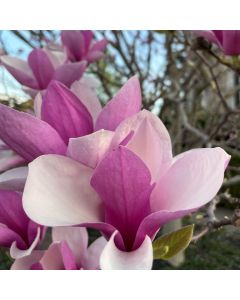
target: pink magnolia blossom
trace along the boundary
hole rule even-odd
[[[22,207],[22,197],[21,193],[13,191],[4,190],[0,190],[0,246],[10,248],[10,253],[13,258],[19,258],[30,254],[35,247],[40,243],[44,235],[45,231],[43,227],[37,224],[28,218]]]
[[[62,84],[53,80],[42,97],[39,93],[34,102],[36,116],[24,112],[20,112],[4,105],[0,104],[0,137],[8,147],[12,150],[26,163],[30,162],[39,156],[45,154],[57,154],[66,155],[69,139],[84,136],[100,129],[114,130],[121,121],[139,111],[141,107],[141,99],[139,82],[136,77],[132,77],[103,109],[102,108],[94,92],[84,81],[76,82],[72,85],[72,91]]]
[[[66,57],[62,54],[58,52],[52,52],[46,49],[42,49],[38,48],[40,49],[35,49],[29,54],[27,62],[18,58],[5,55],[6,56],[1,56],[0,60],[2,64],[11,74],[14,78],[24,86],[32,90],[36,91],[45,90],[48,86],[51,80],[55,80],[59,81],[63,83],[69,87],[75,81],[80,79],[86,67],[86,62],[84,61],[72,63],[65,63]]]
[[[52,235],[53,242],[47,250],[36,250],[31,253],[31,255],[20,258],[15,261],[11,268],[13,270],[27,270],[31,269],[54,270],[77,270],[81,269],[90,270],[99,269],[99,259],[102,251],[106,244],[106,241],[102,236],[96,240],[88,247],[88,235],[85,228],[73,227],[57,227],[53,228]]]
[[[66,51],[69,60],[73,62],[85,60],[89,63],[97,60],[103,56],[103,52],[106,47],[107,43],[105,39],[95,42],[93,40],[93,35],[92,31],[88,30],[65,30],[61,32],[61,39]]]
[[[240,53],[240,31],[238,30],[211,30],[213,31],[207,30],[204,30],[200,31],[195,31],[196,34],[205,38],[211,42],[217,44],[219,48],[223,51],[225,55],[239,55]]]
[[[105,128],[92,134],[71,140],[68,147],[68,153],[71,158],[55,155],[45,155],[38,158],[29,165],[29,172],[23,195],[24,208],[27,214],[38,223],[48,226],[68,226],[77,225],[98,229],[109,240],[100,257],[100,268],[105,269],[150,269],[153,261],[152,241],[160,227],[173,220],[179,218],[196,210],[211,200],[216,194],[221,186],[224,176],[224,171],[231,157],[221,148],[208,148],[196,149],[182,153],[176,157],[172,157],[171,142],[168,132],[161,121],[150,112],[142,111],[124,120],[115,129],[114,120],[105,127],[98,120],[99,128]],[[111,112],[111,103],[107,109]]]

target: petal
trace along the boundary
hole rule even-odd
[[[42,266],[44,270],[64,270],[65,268],[62,256],[61,249],[61,243],[54,243],[49,246],[49,247],[45,252],[40,261],[40,263]]]
[[[105,39],[102,39],[102,40],[95,42],[91,48],[91,51],[100,51],[100,52],[104,51],[108,43],[109,42]]]
[[[61,33],[61,39],[64,46],[66,47],[68,56],[71,61],[79,61],[81,60],[85,50],[85,44],[84,37],[81,31],[79,30],[62,30]]]
[[[1,224],[0,222],[0,247],[5,247],[10,248],[13,242],[16,241],[19,247],[23,248],[23,250],[26,246],[26,244],[25,242],[18,233],[15,232],[9,228],[4,224]]]
[[[40,155],[50,153],[65,154],[66,150],[66,145],[55,130],[55,129],[45,122],[27,113],[17,111],[4,105],[0,104],[0,138],[12,149],[28,161],[32,160]]]
[[[137,229],[143,218],[150,213],[149,199],[152,188],[150,183],[151,179],[149,171],[141,160],[136,155],[126,148],[120,146],[118,149],[107,154],[94,171],[93,176],[91,180],[91,184],[100,196],[105,206],[105,221],[117,228],[123,238],[126,248],[131,249]]]
[[[86,222],[97,222],[101,221],[101,201],[90,185],[90,179],[92,175],[92,170],[69,158],[56,155],[45,155],[38,158],[29,164],[29,172],[23,195],[23,205],[26,212],[36,223],[42,224],[48,226],[62,226],[75,225]]]
[[[141,91],[139,82],[136,76],[135,76],[130,79],[127,82],[112,99],[110,102],[108,102],[101,112],[99,116],[96,121],[95,130],[103,129],[110,130],[114,131],[119,124],[126,118],[131,116],[140,111],[141,107]]]
[[[22,198],[21,194],[13,191],[10,191],[0,190],[0,223],[4,224],[9,228],[20,235],[21,237],[25,237],[27,232],[28,224],[29,220],[26,215],[23,209],[22,204]]]
[[[115,233],[111,238],[105,247],[101,255],[100,260],[100,265],[101,269],[106,270],[149,270],[152,268],[153,258],[153,251],[151,239],[147,235],[139,248],[135,250],[130,252],[126,252],[119,250],[116,246],[114,241]]]
[[[79,161],[85,165],[94,169],[104,156],[110,148],[111,143],[114,133],[110,131],[104,130],[100,130],[91,134],[77,138],[72,138],[69,140],[68,151],[68,155],[75,160]]]
[[[24,249],[24,250],[18,248],[17,243],[15,240],[11,246],[10,250],[10,254],[12,258],[17,259],[30,255],[34,249],[35,249],[38,244],[40,239],[41,231],[40,226],[37,230],[36,236],[33,242],[28,249]]]
[[[86,63],[85,61],[81,61],[83,62],[69,63],[65,64],[56,69],[55,72],[53,79],[59,81],[68,87],[70,87],[73,82],[80,79],[82,76],[86,68]]]
[[[33,265],[38,262],[39,262],[42,257],[44,253],[44,251],[40,250],[36,250],[32,252],[31,255],[23,257],[14,261],[13,265],[11,266],[11,270],[30,270],[32,266]]]
[[[89,48],[93,38],[93,32],[90,30],[82,30],[81,33],[84,39],[85,52],[87,52]]]
[[[40,119],[41,119],[41,112],[42,100],[42,96],[40,92],[38,93],[37,94],[34,99],[34,112],[36,117]]]
[[[9,169],[16,167],[25,163],[25,160],[20,156],[14,153],[13,151],[9,150],[7,154],[8,155],[0,155],[0,172],[3,172]]]
[[[158,180],[165,172],[172,163],[172,153],[171,140],[167,130],[164,125],[159,118],[152,113],[146,110],[144,110],[123,121],[117,128],[115,132],[115,135],[112,141],[112,146],[119,145],[133,130],[133,135],[130,137],[128,142],[124,143],[125,146],[132,151],[141,158],[149,169],[151,173],[152,181]]]
[[[212,200],[222,185],[224,177],[224,171],[230,158],[230,157],[225,151],[220,148],[203,148],[201,149],[195,149],[184,153],[177,159],[160,180],[154,190],[151,196],[151,206],[153,211],[165,210],[174,211],[192,209],[197,208]]]
[[[89,247],[87,251],[87,257],[85,263],[83,264],[83,268],[89,270],[94,270],[99,269],[100,265],[100,257],[103,250],[107,243],[107,240],[103,237],[99,237],[101,238],[96,239]]]
[[[78,268],[74,255],[71,249],[66,241],[62,241],[60,244],[60,249],[63,261],[64,267],[67,270],[77,270]]]
[[[45,89],[53,77],[54,73],[54,68],[47,54],[43,49],[37,48],[38,49],[34,49],[29,55],[28,58],[28,62],[37,81],[40,89]]]
[[[240,31],[238,30],[223,30],[222,32],[223,36],[223,40],[222,44],[223,50],[225,55],[236,55],[240,54]]]
[[[92,119],[89,113],[86,108],[79,100],[74,93],[72,93],[69,89],[59,82],[55,81],[52,81],[43,97],[43,100],[41,110],[41,116],[42,120],[46,122],[52,126],[62,137],[67,145],[69,138],[82,136],[91,133],[93,130],[93,124]]]
[[[71,86],[71,90],[80,100],[85,106],[91,115],[93,119],[94,123],[102,108],[96,94],[95,88],[92,88],[91,84],[92,84],[91,80],[87,78],[82,78],[81,80],[77,81],[74,82]]]
[[[191,213],[197,209],[192,209],[190,210],[185,210],[173,212],[167,211],[159,211],[148,215],[142,222],[139,227],[134,244],[133,249],[135,249],[139,247],[145,238],[146,234],[147,235],[153,240],[156,234],[162,226],[174,220],[178,219]]]
[[[59,242],[66,241],[73,254],[76,261],[78,265],[81,265],[84,260],[86,259],[88,243],[88,234],[86,229],[85,228],[77,227],[54,227],[52,230],[52,236],[53,242]]]
[[[65,53],[60,49],[53,50],[49,50],[45,48],[44,50],[45,52],[48,56],[54,68],[55,69],[62,65],[63,64],[67,61],[67,57]]]
[[[24,187],[28,172],[28,168],[26,167],[18,167],[20,168],[15,168],[5,172],[0,175],[0,188],[3,189],[9,190],[22,191]]]
[[[38,89],[38,84],[32,72],[32,71],[27,62],[24,61],[15,57],[7,56],[1,56],[1,61],[4,66],[15,79],[22,84],[28,87],[30,87],[34,89]]]

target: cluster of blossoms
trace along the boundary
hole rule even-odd
[[[192,213],[213,199],[221,186],[230,157],[222,148],[206,148],[194,149],[173,157],[170,137],[167,130],[159,118],[149,111],[141,110],[141,91],[139,82],[136,76],[130,78],[111,100],[102,108],[95,91],[94,85],[82,76],[87,65],[102,56],[107,41],[93,43],[91,31],[62,31],[62,46],[53,44],[54,51],[47,49],[35,49],[29,54],[28,63],[7,56],[2,57],[2,63],[14,77],[34,94],[34,113],[20,112],[0,104],[0,137],[2,141],[0,152],[10,151],[10,155],[1,157],[0,194],[0,246],[10,247],[10,254],[15,260],[11,269],[151,269],[153,261],[153,249],[152,242],[160,228],[168,222]],[[88,246],[88,234],[86,228],[96,229],[102,236]],[[51,229],[52,242],[46,243]]]

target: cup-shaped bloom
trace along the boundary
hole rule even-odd
[[[20,112],[1,104],[0,105],[0,137],[9,148],[19,155],[22,161],[29,162],[41,155],[46,154],[58,154],[65,155],[69,139],[88,135],[94,131],[102,128],[110,130],[114,130],[124,119],[133,115],[141,109],[141,99],[139,82],[136,77],[132,77],[113,98],[106,106],[102,109],[94,90],[86,84],[86,81],[74,82],[71,90],[58,81],[52,81],[43,96],[39,94],[36,98],[34,103],[36,116],[24,112]]]
[[[0,246],[10,248],[10,255],[14,258],[19,258],[30,254],[35,247],[40,243],[44,235],[45,231],[42,226],[37,224],[28,218],[22,207],[22,197],[21,193],[13,191],[4,190],[0,190]]]
[[[75,62],[85,60],[90,63],[95,61],[99,59],[103,56],[103,52],[106,47],[107,43],[105,39],[95,42],[93,40],[93,35],[92,31],[88,30],[63,30],[61,33],[61,39],[66,51],[68,57],[70,61]]]
[[[39,49],[41,48],[32,50],[28,57],[28,61],[25,61],[18,58],[6,55],[1,57],[1,63],[11,74],[16,80],[24,86],[32,90],[36,91],[45,90],[49,84],[51,80],[57,80],[61,82],[70,87],[73,82],[80,79],[86,67],[86,63],[85,61],[73,63],[65,63],[66,57],[62,54],[60,54],[56,52],[52,52],[46,49]]]
[[[205,38],[210,42],[214,43],[222,50],[225,55],[229,55],[231,56],[240,54],[240,31],[238,30],[213,30],[211,31],[204,30],[200,31],[193,31],[199,36],[201,36]]]
[[[32,269],[45,270],[90,270],[99,269],[99,262],[100,256],[107,241],[102,237],[96,239],[88,248],[88,234],[86,228],[72,227],[57,227],[52,229],[52,243],[47,250],[35,250],[29,255],[15,260],[11,268],[13,270],[28,270]]]
[[[54,155],[41,156],[30,164],[28,176],[23,195],[24,208],[27,214],[38,223],[50,226],[62,226],[79,225],[98,229],[109,240],[100,257],[100,265],[102,269],[150,269],[153,261],[152,241],[160,227],[172,220],[179,218],[196,210],[211,200],[216,194],[221,186],[224,176],[224,172],[230,157],[222,148],[205,148],[188,151],[173,158],[169,134],[161,121],[150,112],[143,111],[123,121],[111,136],[103,130],[83,138],[82,143],[82,151],[76,140],[70,151],[78,157],[78,162],[70,158]],[[97,143],[99,135],[104,139],[102,143]],[[76,149],[80,151],[79,156]]]

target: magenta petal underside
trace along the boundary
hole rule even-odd
[[[139,82],[136,76],[130,78],[127,82],[118,92],[112,99],[111,101],[106,104],[106,105],[102,110],[96,121],[95,128],[96,131],[100,129],[104,129],[114,131],[116,128],[124,119],[129,117],[140,111],[141,107],[141,91]]]
[[[67,145],[69,138],[78,137],[89,134],[93,131],[93,122],[91,116],[84,105],[80,101],[75,94],[62,84],[56,81],[52,81],[47,90],[43,98],[41,114],[42,119],[52,126],[58,132]]]
[[[27,113],[17,111],[4,105],[0,104],[0,138],[13,150],[29,162],[41,155],[49,153],[64,154],[66,153],[66,145],[61,138],[57,132],[50,125],[43,121]]]
[[[105,206],[105,221],[115,227],[121,234],[127,249],[131,249],[136,233],[141,222],[150,212],[149,196],[152,190],[150,172],[141,160],[132,152],[126,148],[120,146],[117,150],[111,152],[102,160],[94,171],[91,183],[94,188],[100,196]]]
[[[28,62],[37,81],[39,86],[39,89],[45,89],[53,77],[54,72],[54,68],[47,54],[44,50],[40,49],[34,49],[30,54],[28,58]]]

